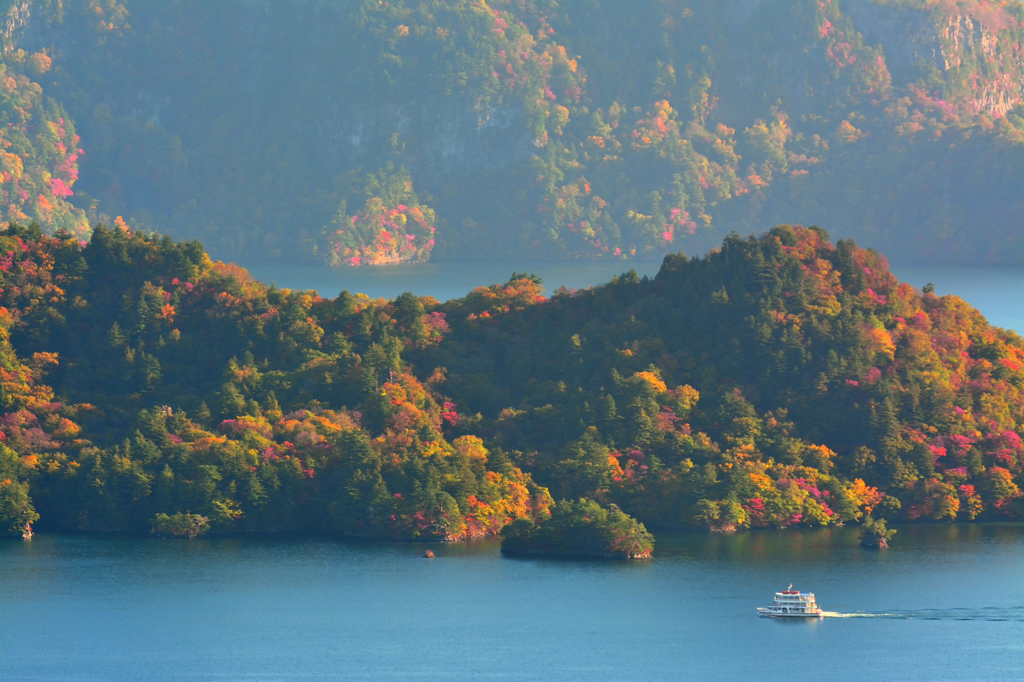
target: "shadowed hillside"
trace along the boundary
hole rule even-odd
[[[1018,114],[1024,87],[1024,4],[986,0],[781,0],[775,1],[453,0],[224,2],[111,0],[7,1],[4,56],[8,155],[3,218],[86,231],[86,214],[109,223],[116,217],[181,238],[201,239],[220,257],[347,265],[440,259],[492,258],[513,253],[532,258],[654,258],[676,251],[705,252],[730,232],[762,231],[777,223],[828,224],[836,236],[851,237],[903,260],[1021,263],[1024,258],[1024,125]]]

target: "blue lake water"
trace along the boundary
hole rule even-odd
[[[29,542],[0,539],[0,681],[354,680],[831,680],[1024,680],[1024,524],[902,527],[890,551],[868,552],[856,545],[856,529],[763,531],[724,536],[659,533],[654,560],[637,564],[505,559],[494,540],[434,547],[435,560],[420,559],[425,546],[323,540],[213,539],[170,541],[133,538],[40,536]],[[386,298],[409,290],[444,300],[465,295],[473,287],[506,280],[512,271],[540,273],[548,289],[594,286],[631,267],[653,276],[657,263],[508,263],[406,265],[352,270],[252,266],[253,275],[289,288],[314,289],[329,297],[344,288]],[[939,294],[959,294],[998,325],[1024,332],[1024,270],[896,266],[895,274],[917,286],[933,281]],[[813,592],[830,615],[818,622],[782,622],[755,617],[755,609],[788,583]]]
[[[0,679],[7,681],[232,680],[744,680],[1024,680],[1024,524],[902,526],[890,551],[865,551],[856,544],[856,529],[757,531],[733,535],[659,534],[654,560],[637,563],[503,559],[494,540],[434,547],[436,559],[422,559],[423,545],[316,540],[218,539],[181,540],[37,536],[33,541],[0,541]],[[815,593],[828,618],[798,623],[757,618],[754,609],[790,583]]]
[[[507,281],[512,272],[536,273],[543,278],[546,290],[550,292],[562,286],[578,289],[605,283],[618,274],[634,268],[639,275],[655,276],[660,266],[659,262],[587,262],[509,261],[505,262],[444,263],[409,264],[356,268],[331,268],[324,266],[272,266],[243,264],[257,279],[291,289],[316,290],[323,296],[332,298],[344,289],[377,297],[392,298],[407,291],[430,296],[442,301],[464,296],[475,287]],[[988,267],[911,266],[893,265],[893,271],[901,279],[919,287],[931,282],[935,284],[937,295],[954,294],[960,296],[983,312],[992,324],[1024,333],[1024,269]]]

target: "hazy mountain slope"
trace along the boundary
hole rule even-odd
[[[0,212],[5,220],[35,220],[53,229],[62,229],[80,236],[89,234],[85,212],[77,209],[66,200],[73,194],[72,187],[78,177],[77,162],[82,152],[74,125],[61,105],[45,95],[41,83],[49,80],[52,62],[45,50],[29,52],[17,47],[15,39],[31,20],[30,2],[9,3],[0,30],[0,45],[4,54],[0,68],[0,190],[2,197]]]
[[[1021,118],[1013,113],[1024,95],[1024,7],[1020,2],[895,0],[657,1],[564,0],[313,2],[74,0],[9,4],[33,12],[10,36],[30,54],[46,48],[55,61],[44,90],[69,111],[81,132],[86,152],[74,202],[95,217],[125,215],[139,224],[183,237],[200,237],[222,257],[299,259],[345,264],[438,258],[494,257],[512,252],[552,258],[656,257],[678,248],[701,252],[727,232],[765,229],[778,222],[822,223],[900,258],[1019,262],[1024,258],[1024,148]]]

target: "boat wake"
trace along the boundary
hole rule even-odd
[[[871,618],[913,620],[939,620],[1013,622],[1024,622],[1024,607],[989,607],[977,609],[960,608],[946,609],[929,609],[883,612],[861,612],[845,613],[824,611],[821,616],[828,618]]]

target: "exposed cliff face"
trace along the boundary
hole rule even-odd
[[[988,26],[981,18],[963,14],[950,15],[941,31],[943,60],[947,72],[970,79],[973,91],[969,99],[975,113],[987,113],[1001,117],[1024,100],[1024,50],[1018,41],[1009,45],[1008,35],[1001,45],[999,31],[1009,19],[1004,19],[998,14],[990,15]]]
[[[975,113],[1002,117],[1024,100],[1024,54],[1019,39],[1013,39],[1014,19],[994,3],[974,3],[965,11],[956,4],[951,12],[948,5],[911,7],[904,5],[894,7],[875,0],[843,0],[842,8],[853,20],[866,42],[880,44],[884,51],[886,63],[896,85],[906,85],[928,77],[930,70],[935,69],[950,83],[968,83],[972,89],[963,102]]]
[[[3,41],[3,47],[5,52],[12,48],[14,43],[20,36],[22,29],[29,23],[31,16],[31,2],[27,0],[20,0],[9,4],[3,17],[0,21],[0,35]]]

